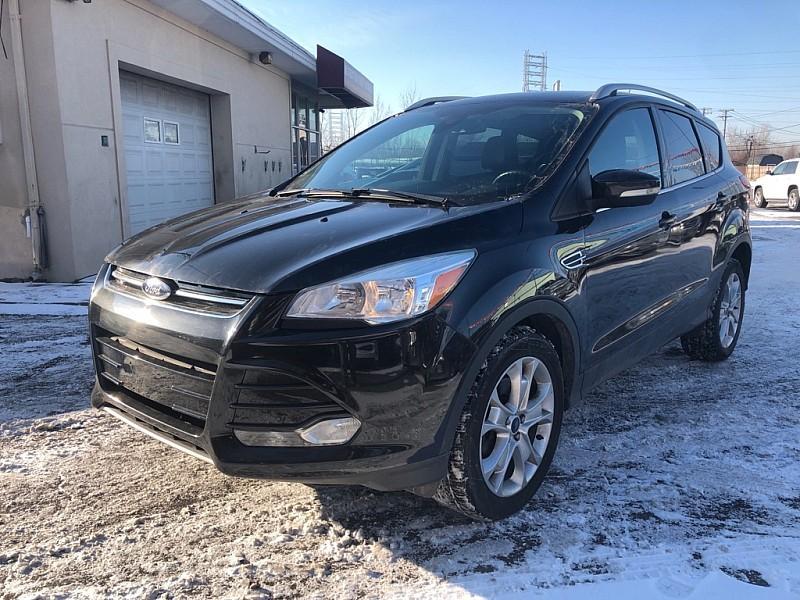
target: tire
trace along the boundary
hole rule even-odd
[[[794,211],[800,211],[800,195],[797,188],[793,188],[789,190],[787,202],[789,210]]]
[[[545,478],[557,446],[565,404],[563,378],[558,354],[550,341],[529,327],[521,326],[509,331],[490,352],[472,385],[461,416],[450,457],[447,473],[433,497],[438,503],[478,520],[498,520],[517,512],[530,500]],[[515,411],[514,388],[524,389],[524,381],[534,381],[527,393],[520,393],[519,398],[528,397],[532,403]],[[493,472],[490,465],[496,462],[498,467]],[[511,378],[520,382],[516,387]]]
[[[767,202],[764,197],[762,188],[758,187],[754,192],[754,198],[753,202],[755,207],[759,208],[763,208],[767,207]]]
[[[726,360],[733,352],[737,344],[743,321],[745,306],[745,276],[741,265],[736,259],[731,259],[724,272],[719,288],[715,294],[712,304],[712,316],[703,324],[691,332],[681,337],[681,344],[684,351],[690,358],[711,362]],[[726,320],[728,327],[723,336],[723,320],[735,316],[736,310],[732,307],[734,299],[729,296],[734,292],[727,287],[734,279],[738,280],[739,293],[738,318],[733,326],[730,320]]]

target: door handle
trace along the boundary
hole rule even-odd
[[[719,191],[715,203],[715,207],[717,208],[721,207],[726,204],[728,198],[726,194],[721,191]]]
[[[677,221],[677,216],[667,211],[663,211],[661,217],[659,221],[659,227],[663,229],[668,229],[672,227]]]

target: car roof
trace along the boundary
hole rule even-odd
[[[503,103],[516,104],[522,101],[559,104],[588,104],[594,92],[586,91],[534,91],[532,92],[520,92],[460,98],[447,101],[459,104],[496,103]],[[645,102],[679,110],[693,115],[694,118],[718,132],[718,128],[715,122],[697,111],[662,97],[646,94],[624,92],[591,101],[599,106],[608,105],[609,107],[638,102]]]

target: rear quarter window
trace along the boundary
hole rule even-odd
[[[698,122],[697,127],[705,152],[706,167],[708,171],[712,171],[718,168],[721,163],[721,144],[719,135],[712,129]]]
[[[659,110],[667,157],[668,172],[671,179],[671,185],[676,185],[700,176],[704,175],[705,169],[699,141],[689,118],[674,112],[666,110]]]

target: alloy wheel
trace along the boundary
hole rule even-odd
[[[793,211],[797,211],[800,206],[800,197],[798,194],[798,190],[794,189],[790,191],[788,199],[788,208]]]
[[[723,348],[728,348],[733,342],[737,333],[741,319],[742,297],[741,281],[737,272],[731,272],[723,288],[719,314],[719,330],[720,342]]]
[[[518,493],[530,482],[543,460],[551,435],[555,399],[551,375],[544,363],[537,358],[528,356],[516,360],[506,369],[493,389],[482,425],[480,443],[481,471],[488,487],[496,496],[507,497]]]

